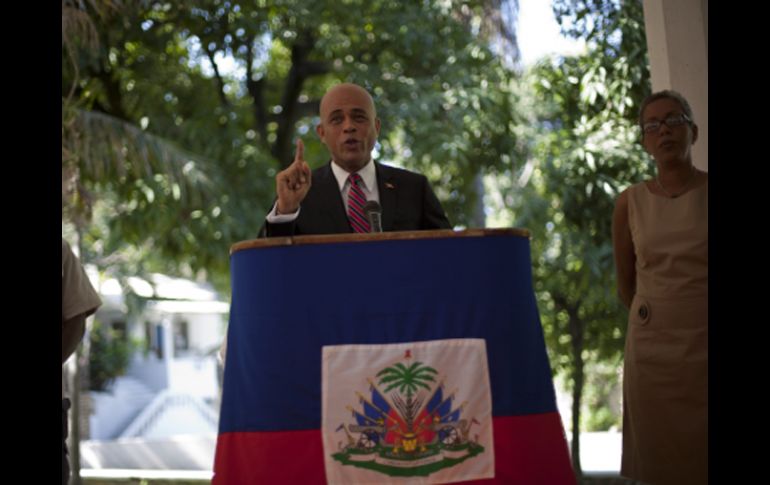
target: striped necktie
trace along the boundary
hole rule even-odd
[[[350,186],[348,197],[348,216],[350,224],[354,231],[358,233],[366,233],[370,232],[370,224],[364,212],[364,207],[367,201],[365,194],[360,186],[361,178],[359,174],[354,173],[349,176]]]

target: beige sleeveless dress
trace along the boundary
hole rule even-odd
[[[623,448],[621,475],[655,485],[708,484],[708,180],[703,184],[672,200],[651,193],[643,182],[629,188],[629,223],[636,254],[636,293],[630,309],[625,351],[624,378]]]

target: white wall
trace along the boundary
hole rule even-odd
[[[708,171],[708,44],[707,40],[708,24],[708,0],[644,0],[643,4],[653,92],[665,89],[672,89],[681,93],[690,103],[699,132],[699,139],[693,147],[693,163],[700,169]]]
[[[214,347],[219,346],[224,338],[224,333],[225,323],[224,316],[220,314],[200,314],[196,315],[185,315],[188,322],[189,343],[191,349],[195,349],[201,351],[207,351]]]

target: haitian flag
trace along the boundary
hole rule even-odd
[[[235,245],[231,255],[232,296],[223,391],[213,484],[448,483],[575,484],[557,405],[532,285],[528,237],[516,230],[461,231],[440,231],[263,240]]]
[[[435,341],[394,344],[324,346],[322,360],[322,434],[327,484],[360,484],[397,485],[410,477],[409,483],[448,483],[494,477],[493,417],[485,340],[481,339],[448,339]]]

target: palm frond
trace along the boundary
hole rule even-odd
[[[423,382],[422,382],[419,380],[415,380],[414,383],[415,384],[420,386],[426,389],[426,390],[430,390],[431,389],[430,386],[429,386]]]
[[[396,380],[402,380],[402,376],[392,374],[390,375],[382,378],[379,382],[380,384],[384,384]]]
[[[137,190],[141,190],[155,198],[159,193],[168,206],[174,206],[176,214],[183,215],[207,206],[227,190],[221,186],[218,168],[214,162],[181,149],[172,142],[147,132],[130,123],[103,113],[69,108],[63,102],[62,137],[62,216],[80,228],[91,222],[94,206],[105,194],[114,193],[113,203],[130,203],[135,200]]]
[[[76,109],[71,120],[63,125],[63,158],[67,153],[77,164],[80,178],[98,184],[119,183],[152,178],[157,175],[166,177],[169,183],[178,189],[178,197],[181,202],[197,203],[215,193],[211,176],[215,163],[178,147],[172,142],[142,130],[133,124],[100,112]]]
[[[98,48],[98,35],[93,22],[87,12],[68,4],[72,2],[63,1],[62,10],[62,44],[68,47],[72,47],[76,39],[81,41],[85,48],[92,50]]]
[[[386,393],[402,384],[401,383],[401,381],[397,381],[399,382],[396,382],[387,387],[383,392]]]
[[[79,45],[87,52],[95,53],[99,46],[99,38],[96,26],[89,11],[94,13],[98,18],[106,18],[119,11],[122,5],[120,1],[114,0],[62,0],[62,45],[66,52],[74,73],[71,86],[66,97],[67,103],[71,100],[79,79],[79,71],[75,53]]]

